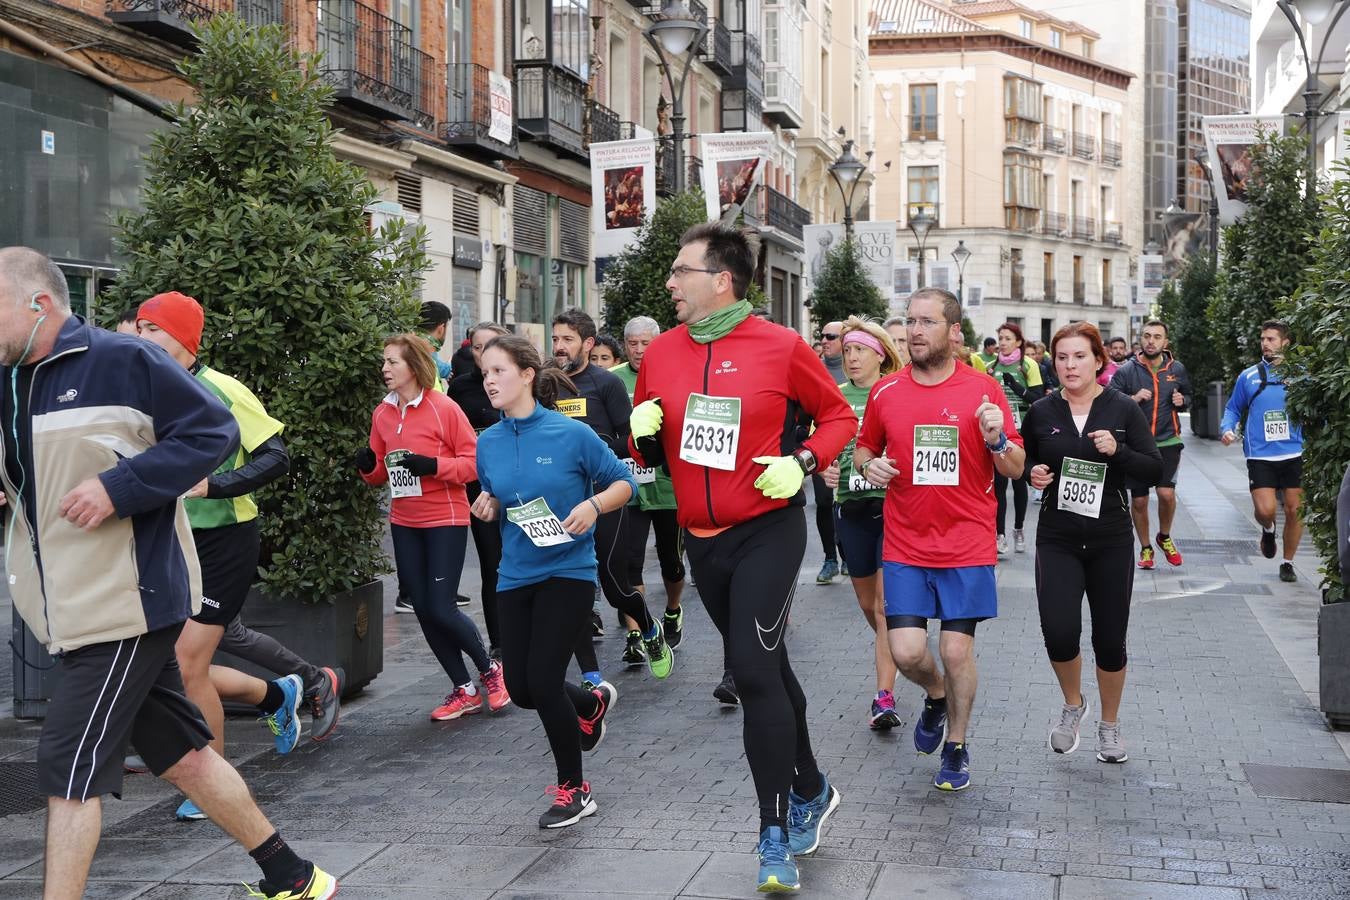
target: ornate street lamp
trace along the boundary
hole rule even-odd
[[[918,246],[918,288],[926,286],[924,270],[926,248],[926,241],[930,231],[936,225],[936,221],[927,211],[926,207],[920,207],[918,213],[909,216],[908,227],[914,235]]]
[[[867,168],[866,163],[855,156],[853,152],[854,143],[851,139],[844,142],[841,154],[828,168],[828,172],[839,188],[844,205],[844,223],[846,234],[846,240],[851,240],[853,229],[853,203],[855,193]],[[870,151],[866,154],[869,159],[872,155]]]
[[[958,270],[958,299],[964,308],[964,266],[973,253],[965,245],[963,239],[958,241],[957,247],[952,251],[951,256],[956,263]]]
[[[1210,196],[1208,210],[1208,234],[1210,267],[1212,271],[1217,271],[1218,239],[1218,224],[1219,210],[1214,175],[1208,155],[1206,150],[1200,150],[1195,155],[1195,160],[1203,169],[1209,181]]]
[[[669,0],[663,7],[660,19],[644,29],[644,35],[656,52],[672,95],[671,136],[675,150],[674,193],[679,194],[685,190],[684,140],[686,136],[683,132],[685,117],[683,107],[683,90],[698,47],[706,36],[708,26],[693,17],[683,2]],[[672,62],[682,63],[678,81],[675,77]]]
[[[1316,121],[1321,114],[1322,94],[1318,75],[1328,41],[1341,17],[1350,6],[1345,0],[1276,0],[1276,4],[1290,22],[1303,52],[1306,74],[1306,80],[1304,93],[1308,162],[1305,196],[1308,201],[1315,200],[1316,180]],[[1316,57],[1309,53],[1306,37],[1294,10],[1296,10],[1305,22],[1318,28],[1335,11],[1322,35],[1321,47]]]

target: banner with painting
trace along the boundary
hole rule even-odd
[[[593,254],[597,259],[617,255],[636,239],[637,231],[644,218],[654,214],[656,203],[655,179],[656,171],[655,139],[643,139],[595,143],[590,145],[592,181],[592,206]]]
[[[733,219],[747,203],[754,189],[761,183],[774,136],[769,132],[733,133],[699,135],[699,143],[702,155],[701,186],[705,194],[708,220]]]
[[[1204,116],[1203,123],[1206,146],[1215,182],[1214,187],[1218,202],[1220,224],[1233,224],[1245,212],[1247,184],[1253,172],[1253,164],[1250,153],[1252,147],[1259,142],[1259,134],[1273,132],[1282,133],[1284,119],[1280,116]],[[1169,241],[1182,240],[1182,234],[1169,236]]]

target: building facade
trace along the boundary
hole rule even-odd
[[[1338,158],[1337,112],[1350,107],[1350,79],[1347,75],[1347,57],[1350,53],[1350,13],[1337,17],[1335,8],[1342,4],[1323,4],[1333,7],[1330,16],[1319,22],[1310,22],[1295,4],[1293,11],[1305,39],[1301,43],[1293,25],[1278,7],[1275,0],[1254,0],[1250,24],[1250,64],[1252,112],[1259,115],[1287,115],[1289,127],[1304,127],[1305,92],[1307,84],[1307,53],[1315,59],[1313,67],[1320,91],[1321,117],[1316,120],[1315,144],[1318,171],[1326,176],[1332,175],[1331,163]]]
[[[1135,126],[1127,115],[1131,73],[1096,60],[1097,33],[1081,25],[1049,16],[1008,0],[949,5],[930,0],[885,0],[874,7],[870,35],[871,65],[876,86],[877,144],[900,150],[874,177],[875,219],[898,221],[897,248],[921,265],[925,284],[937,279],[963,294],[968,315],[980,335],[991,334],[1003,320],[1020,324],[1028,338],[1047,340],[1059,326],[1080,318],[1095,322],[1109,336],[1127,328],[1131,255],[1122,219],[1131,195],[1123,176],[1124,148],[1133,144]],[[952,255],[960,244],[971,255],[959,266]],[[921,230],[924,220],[936,222],[925,235]]]

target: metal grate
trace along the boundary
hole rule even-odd
[[[589,263],[590,249],[590,209],[565,199],[560,199],[559,204],[560,221],[559,238],[559,257],[567,261],[582,265]]]
[[[414,173],[404,172],[396,172],[395,177],[397,188],[397,200],[404,209],[413,212],[420,212],[422,208],[422,178]]]
[[[1260,797],[1315,802],[1350,803],[1350,770],[1276,766],[1263,764],[1243,763],[1242,767],[1253,792]]]
[[[453,205],[452,214],[454,232],[466,235],[478,235],[480,231],[479,195],[469,190],[456,186],[453,189]]]
[[[0,762],[0,817],[39,810],[46,806],[46,799],[39,791],[37,783],[38,764],[27,762]]]
[[[535,189],[518,185],[514,186],[514,241],[516,250],[542,256],[547,253],[546,236],[546,220],[548,212],[547,195]]]

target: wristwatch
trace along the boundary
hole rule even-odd
[[[809,449],[803,448],[794,453],[793,457],[806,475],[812,475],[818,470],[818,463],[813,453]]]

